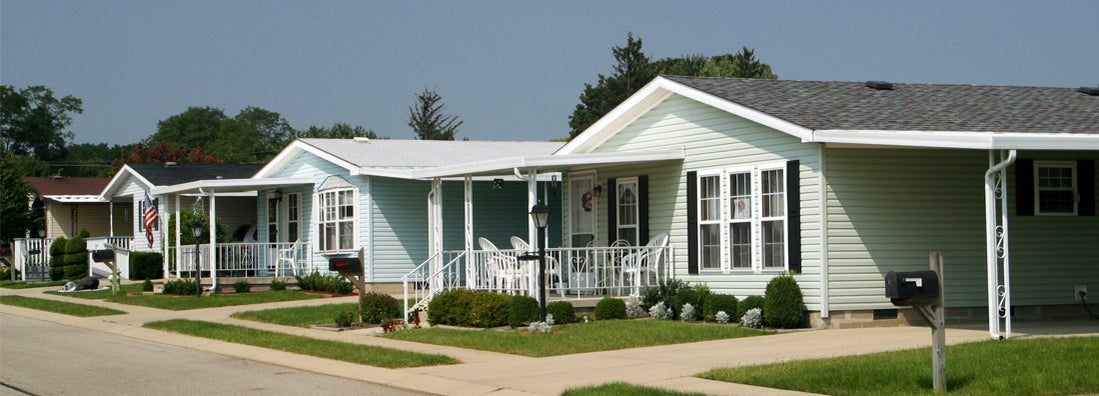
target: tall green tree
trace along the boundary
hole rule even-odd
[[[289,122],[279,113],[256,107],[250,106],[242,110],[235,116],[234,120],[257,132],[259,136],[258,144],[252,147],[262,153],[255,156],[259,159],[268,158],[276,154],[287,144],[291,141],[295,133]]]
[[[442,102],[442,98],[437,92],[425,88],[423,92],[416,94],[416,103],[409,108],[409,125],[419,140],[454,140],[456,134],[463,122],[459,120],[457,116],[444,113],[446,107]]]
[[[612,52],[617,63],[613,68],[614,73],[608,76],[600,74],[595,85],[585,83],[585,88],[580,97],[580,101],[569,118],[570,140],[589,127],[658,75],[662,74],[691,76],[778,79],[769,66],[755,58],[754,51],[744,47],[738,54],[725,54],[711,57],[701,54],[686,55],[675,58],[665,58],[654,62],[643,51],[641,38],[636,38],[630,33],[625,46],[612,48]]]
[[[110,164],[122,155],[123,150],[127,149],[131,146],[109,145],[105,143],[80,143],[67,145],[66,155],[61,164],[64,168],[61,173],[66,176],[83,177],[109,177],[113,175]]]
[[[630,32],[625,46],[612,48],[613,55],[617,63],[613,67],[613,74],[607,76],[600,73],[597,85],[586,84],[583,92],[580,96],[580,103],[576,105],[573,114],[569,117],[570,139],[574,137],[594,123],[659,74],[659,70],[651,60],[642,50],[642,41],[641,37],[635,38]]]
[[[64,157],[66,145],[72,140],[74,134],[66,129],[72,122],[71,115],[83,112],[81,99],[68,95],[56,99],[52,90],[44,86],[31,86],[20,90],[8,85],[0,85],[0,146],[4,152],[15,155],[32,156],[45,161],[57,160]]]
[[[292,138],[296,133],[289,123],[281,114],[250,105],[230,119],[222,109],[210,107],[191,107],[181,113],[158,122],[157,132],[143,142],[151,146],[162,144],[183,144],[189,151],[198,148],[211,151],[227,162],[265,162],[278,153]]]
[[[23,178],[28,174],[21,159],[7,152],[0,152],[0,204],[0,240],[8,240],[25,236],[25,230],[37,228],[33,212],[28,205],[28,196],[31,192],[30,186]]]
[[[208,146],[217,139],[223,123],[229,119],[221,109],[210,107],[195,107],[187,108],[183,113],[171,116],[164,120],[159,121],[157,125],[157,132],[144,141],[149,146],[163,143],[170,144],[182,144],[188,148]]]

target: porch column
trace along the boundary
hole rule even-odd
[[[108,200],[109,208],[109,234],[108,234],[110,237],[114,237],[114,232],[113,209],[113,200]]]
[[[526,207],[528,210],[538,203],[537,198],[537,175],[535,171],[533,171],[525,178],[528,184],[528,203]],[[532,219],[527,215],[528,225],[528,238],[527,240],[534,251],[540,250],[541,241],[537,241],[537,229]]]
[[[180,275],[181,260],[182,256],[180,249],[181,243],[181,218],[180,211],[181,201],[180,196],[178,193],[175,197],[175,207],[173,212],[175,220],[175,239],[176,243],[174,256],[176,265],[176,278],[179,279]],[[166,271],[165,275],[166,279],[168,275]]]
[[[209,219],[209,261],[211,285],[211,290],[215,290],[217,286],[216,263],[216,210],[215,195],[213,191],[209,191],[210,202]]]
[[[1016,150],[1010,150],[1007,154],[993,150],[989,152],[989,167],[984,176],[985,190],[986,235],[986,250],[988,285],[987,297],[988,301],[989,333],[993,339],[1008,339],[1011,334],[1010,299],[1008,227],[1007,176],[1007,169],[1016,159]],[[1003,282],[1001,285],[999,271],[1002,264],[1003,271]],[[1004,329],[1001,333],[1001,321]]]
[[[429,236],[430,240],[429,255],[431,258],[430,273],[434,274],[442,268],[442,259],[441,255],[443,247],[442,181],[441,178],[436,178],[432,180],[431,194],[429,196]],[[432,276],[430,278],[430,288],[434,291],[441,291],[443,286],[439,278]]]
[[[162,250],[162,267],[163,271],[167,272],[167,257],[169,257],[169,247],[168,238],[169,232],[167,219],[160,218],[161,214],[170,213],[168,209],[170,206],[166,196],[165,196],[158,200],[162,207],[157,207],[158,218],[157,223],[161,225],[159,233],[161,238]],[[177,193],[175,197],[179,197]]]
[[[471,265],[472,254],[474,243],[473,220],[473,187],[471,175],[466,175],[464,179],[464,248],[466,260],[466,285],[474,285],[476,280],[475,278],[476,270],[475,266]]]

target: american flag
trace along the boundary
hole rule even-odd
[[[154,243],[153,227],[157,224],[158,218],[157,208],[146,192],[144,199],[144,211],[143,215],[146,237],[150,247],[152,247]]]

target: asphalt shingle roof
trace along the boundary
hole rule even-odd
[[[32,187],[36,191],[41,195],[99,195],[110,180],[109,178],[97,177],[26,177],[25,179]]]
[[[1070,88],[920,84],[893,84],[893,90],[878,90],[867,87],[864,82],[829,82],[664,76],[670,80],[813,130],[874,130],[1006,132],[1099,134],[1099,96],[1092,96]]]
[[[181,163],[169,166],[164,163],[136,163],[127,165],[151,183],[158,186],[174,185],[198,180],[229,179],[237,179],[250,178],[264,165],[260,164],[219,164],[197,163]]]

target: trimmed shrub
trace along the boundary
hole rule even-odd
[[[797,328],[804,327],[805,317],[804,312],[805,308],[802,293],[794,277],[788,274],[783,274],[772,279],[767,286],[764,297],[763,320],[768,326],[779,328]]]
[[[341,311],[335,318],[335,322],[336,326],[342,327],[346,327],[351,326],[355,319],[355,313],[352,311]]]
[[[486,292],[477,292],[470,295],[471,301],[469,305],[469,310],[464,325],[474,327],[483,328],[498,327],[508,325],[508,309],[512,296],[498,293]]]
[[[286,290],[287,286],[286,282],[278,280],[279,279],[275,279],[271,281],[270,286],[270,290],[273,291],[279,291]]]
[[[302,290],[311,291],[317,290],[317,285],[321,280],[323,278],[318,271],[315,271],[310,274],[305,276],[301,276],[295,275],[295,279],[296,279],[299,286]]]
[[[645,312],[641,305],[641,299],[637,296],[630,296],[626,302],[626,314],[629,319],[634,319],[641,318]]]
[[[246,293],[250,292],[251,285],[246,279],[241,279],[234,283],[233,287],[236,293]]]
[[[743,326],[751,328],[762,328],[762,314],[760,308],[752,308],[747,311],[741,318],[741,322]]]
[[[695,308],[689,303],[685,303],[681,309],[680,315],[680,319],[685,322],[690,321],[695,321]]]
[[[163,294],[170,295],[195,295],[196,284],[194,279],[187,278],[185,279],[179,279],[171,280],[165,283],[164,286]]]
[[[467,294],[472,294],[472,290],[462,289],[453,289],[434,296],[428,305],[428,319],[431,324],[457,325],[457,318],[466,316],[469,308],[469,299],[462,298]]]
[[[65,254],[63,261],[65,266],[87,265],[88,261],[88,256],[84,234],[87,231],[83,231],[75,237],[67,241],[64,248]],[[68,274],[70,271],[66,270]]]
[[[400,307],[397,299],[389,295],[375,292],[368,292],[360,299],[359,310],[362,315],[362,321],[370,323],[383,323],[389,320],[400,316]]]
[[[54,257],[59,257],[65,255],[66,241],[65,237],[57,237],[51,244],[49,250],[49,254],[51,258],[51,265]]]
[[[130,279],[159,279],[163,278],[163,257],[161,253],[151,252],[130,252]]]
[[[354,284],[345,278],[339,275],[335,275],[339,278],[334,282],[333,292],[340,294],[350,294],[354,292],[355,288]]]
[[[59,281],[65,278],[65,272],[64,267],[57,266],[59,267],[50,267],[48,271],[51,281]]]
[[[594,311],[594,314],[597,320],[620,319],[626,319],[626,306],[624,301],[620,299],[611,297],[605,297],[596,304]]]
[[[660,302],[665,302],[666,305],[674,305],[676,296],[680,290],[689,289],[688,283],[679,279],[661,279],[655,288],[650,287],[646,289],[642,296],[643,304],[646,308],[650,308]]]
[[[539,317],[539,305],[537,299],[527,296],[513,296],[508,306],[508,327],[516,328],[526,323],[530,323],[538,321]]]
[[[728,314],[731,313],[735,314],[737,311],[738,300],[734,295],[720,294],[715,293],[708,296],[705,301],[703,307],[703,320],[711,322],[716,321],[716,313],[723,311]]]
[[[763,297],[759,296],[750,296],[741,301],[738,303],[735,318],[742,318],[746,312],[754,308],[758,308],[762,311],[764,307],[765,302]]]
[[[662,301],[649,308],[649,313],[650,317],[656,320],[670,320],[674,315],[674,311],[670,312],[665,303]]]
[[[149,292],[153,291],[153,284],[150,280],[146,279],[142,284],[142,291],[145,292]]]
[[[84,265],[73,265],[62,267],[66,279],[74,280],[81,279],[89,275],[87,264]],[[84,253],[84,257],[87,258],[87,253]]]
[[[572,323],[576,321],[575,309],[571,303],[567,301],[556,301],[547,304],[547,316],[553,315],[552,316],[555,322],[563,324]]]

